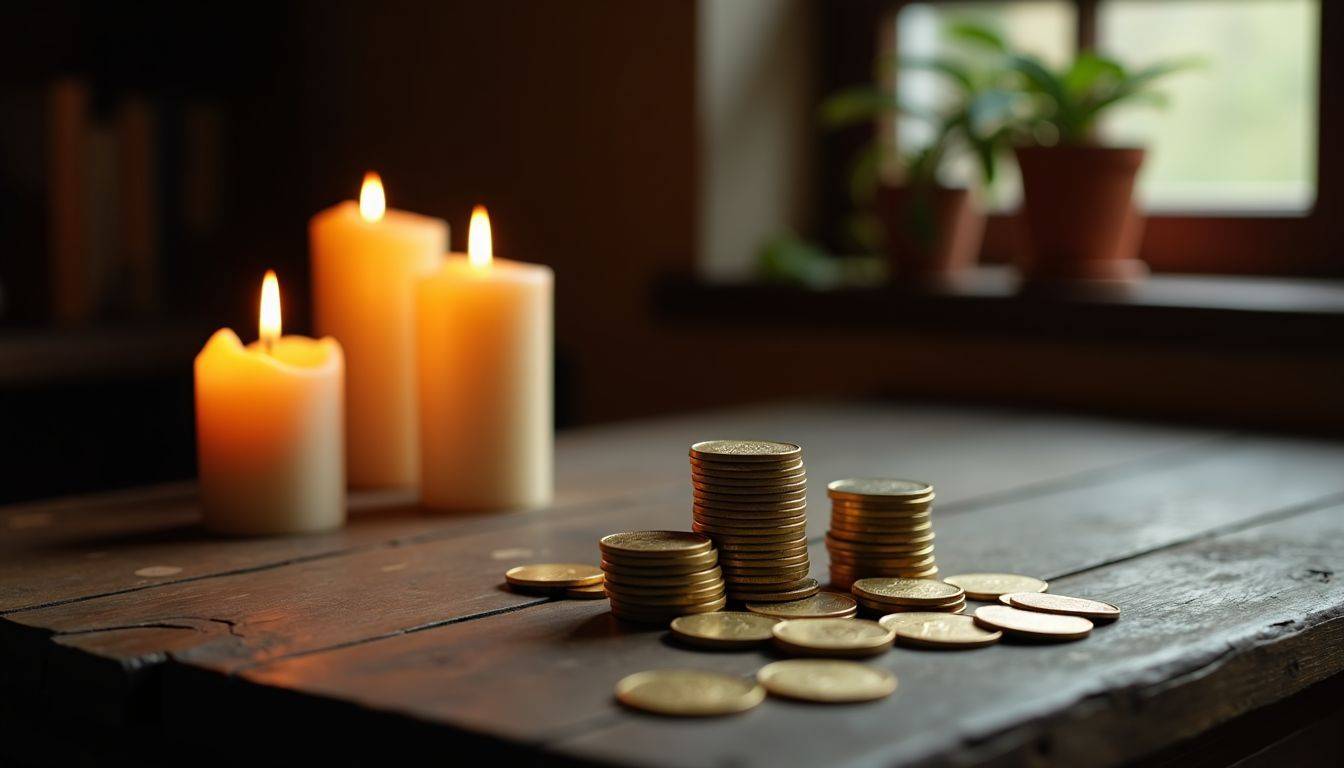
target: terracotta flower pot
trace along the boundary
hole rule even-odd
[[[889,262],[893,275],[917,279],[943,279],[952,277],[977,262],[986,218],[978,208],[965,188],[935,186],[883,186],[878,190],[877,203],[878,213],[886,232]]]
[[[1023,212],[1031,245],[1029,263],[1023,265],[1026,276],[1035,279],[1137,280],[1147,275],[1147,266],[1137,259],[1144,221],[1132,202],[1135,179],[1145,155],[1143,148],[1119,148],[1088,146],[1056,146],[1052,147],[1020,147],[1015,149],[1024,187]]]

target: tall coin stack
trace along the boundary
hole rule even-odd
[[[799,445],[766,441],[716,440],[696,443],[689,449],[693,489],[693,530],[711,538],[718,549],[729,599],[755,603],[797,600],[817,594],[821,585],[809,576],[806,527],[806,474]]]
[[[598,542],[602,557],[603,584],[611,605],[611,612],[619,619],[636,622],[666,624],[680,615],[718,611],[726,605],[725,586],[712,543],[706,536],[683,531],[638,531],[612,534],[604,537]]]
[[[931,510],[935,494],[931,484],[908,480],[870,478],[837,480],[828,484],[828,495],[832,503],[831,527],[826,536],[832,585],[849,590],[855,580],[872,577],[899,577],[930,579],[937,577],[938,569],[935,562]]]

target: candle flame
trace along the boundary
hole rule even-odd
[[[360,194],[359,206],[361,215],[364,220],[371,223],[380,221],[383,217],[386,209],[385,192],[379,175],[373,172],[367,172],[363,181]]]
[[[491,229],[488,214],[484,206],[476,205],[473,210],[469,225],[468,238],[468,256],[470,264],[474,267],[481,268],[489,267],[493,258]]]
[[[259,337],[268,352],[274,343],[281,335],[282,322],[279,290],[277,277],[273,270],[268,270],[265,274],[262,286],[259,320]]]

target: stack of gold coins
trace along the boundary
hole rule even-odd
[[[718,549],[728,596],[735,601],[758,603],[798,600],[818,593],[820,584],[809,576],[806,527],[806,476],[800,446],[789,443],[736,440],[714,440],[694,444],[689,451],[693,489],[693,529],[710,537]]]
[[[916,481],[878,478],[836,480],[827,486],[832,505],[831,526],[826,538],[832,584],[846,590],[858,579],[873,577],[935,578],[939,572],[935,563],[931,512],[935,492],[930,484]]]
[[[871,577],[855,581],[851,589],[860,606],[873,613],[883,615],[908,612],[961,614],[966,608],[966,594],[961,588],[939,581],[928,579],[897,577]]]
[[[725,587],[716,552],[709,538],[695,533],[676,531],[640,531],[613,534],[603,537],[599,543],[602,556],[603,585],[614,615],[619,619],[635,622],[666,624],[678,616],[718,611],[726,605]]]

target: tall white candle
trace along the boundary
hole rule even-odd
[[[222,328],[212,336],[195,360],[195,397],[199,476],[205,526],[212,531],[239,536],[317,531],[339,527],[345,520],[345,497],[342,402],[344,363],[341,345],[330,337],[319,340],[296,336],[281,336],[279,295],[274,273],[268,273],[263,285],[260,340],[244,347],[234,331]]]
[[[549,503],[553,490],[553,272],[549,267],[493,258],[488,216],[479,205],[472,215],[467,255],[451,254],[433,274],[419,281],[416,301],[422,496],[425,506],[448,509],[491,509],[536,507]]]
[[[310,224],[310,240],[315,330],[334,337],[342,344],[347,358],[347,386],[346,405],[348,476],[353,487],[413,487],[418,481],[419,470],[415,384],[415,357],[413,304],[415,281],[438,266],[448,248],[448,226],[444,220],[386,208],[382,183],[374,173],[366,176],[358,205],[349,200],[314,216]]]

